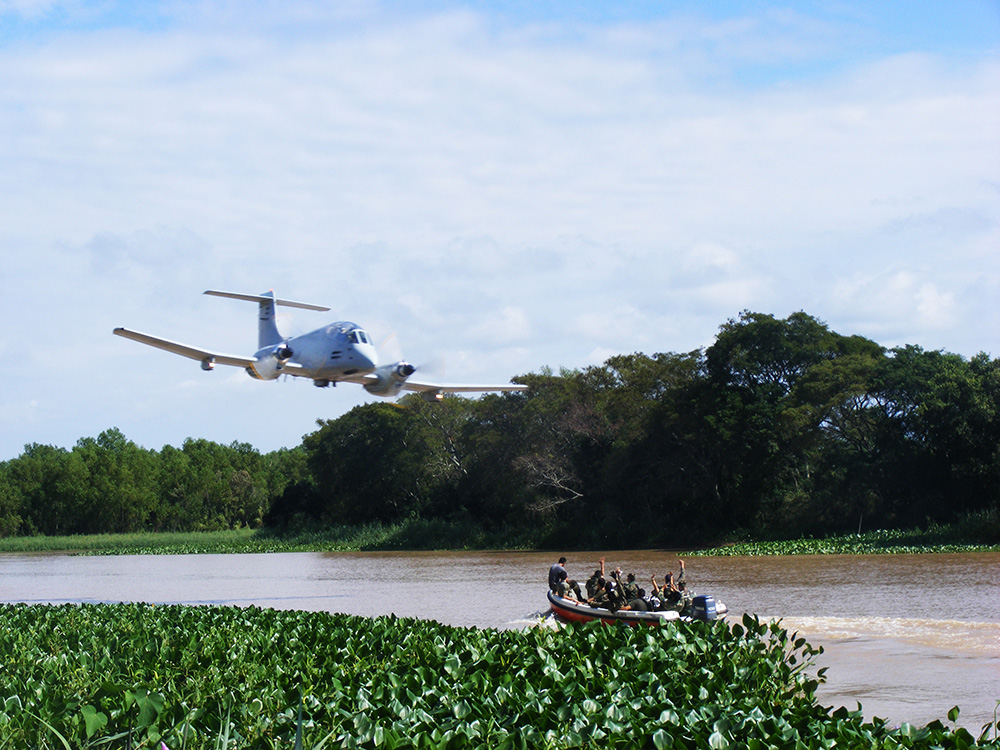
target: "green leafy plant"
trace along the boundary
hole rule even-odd
[[[597,624],[553,630],[500,631],[457,628],[426,621],[238,608],[118,605],[0,606],[0,651],[7,656],[0,668],[0,747],[92,748],[115,747],[196,750],[204,748],[447,747],[710,747],[813,748],[837,746],[888,748],[972,747],[977,743],[968,731],[934,722],[923,728],[891,728],[878,720],[866,724],[859,712],[831,711],[817,704],[814,691],[824,675],[811,671],[816,649],[777,623],[746,616],[739,623],[679,623],[646,629],[610,628]]]
[[[947,541],[947,535],[939,531],[928,532],[899,530],[878,530],[857,534],[847,534],[816,538],[804,538],[775,541],[755,541],[732,544],[690,553],[691,555],[714,556],[747,556],[813,554],[910,554],[934,552],[971,552],[994,551],[999,548],[995,545],[979,545]]]

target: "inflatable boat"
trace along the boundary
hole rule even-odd
[[[607,624],[622,623],[634,626],[640,624],[652,625],[675,620],[715,620],[724,618],[728,612],[726,605],[717,601],[711,596],[695,596],[692,601],[692,609],[689,616],[683,616],[675,611],[654,611],[622,610],[613,611],[562,597],[549,590],[547,595],[552,613],[561,620],[572,622],[586,622],[599,620]]]

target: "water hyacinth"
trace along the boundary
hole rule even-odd
[[[731,544],[715,548],[688,553],[692,556],[733,556],[744,557],[766,555],[830,554],[902,554],[976,552],[998,551],[998,545],[954,543],[947,541],[947,535],[937,536],[931,532],[896,530],[876,530],[858,534],[847,534],[816,538],[805,538],[777,541],[755,541]]]
[[[972,747],[977,743],[969,732],[936,722],[922,729],[864,722],[859,712],[825,710],[814,700],[818,679],[809,666],[817,651],[779,625],[747,616],[739,623],[681,623],[643,629],[613,628],[595,624],[558,630],[495,631],[449,627],[432,622],[386,617],[371,619],[336,614],[232,608],[118,604],[110,605],[0,605],[0,747],[77,748],[119,747],[194,750],[205,748],[443,747],[448,748],[690,747],[813,748],[836,746],[888,748]]]

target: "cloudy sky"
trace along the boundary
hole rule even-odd
[[[279,321],[287,333],[304,333],[332,318],[353,320],[414,362],[436,361],[445,381],[497,382],[547,366],[577,368],[626,352],[687,351],[711,344],[720,325],[744,309],[784,316],[803,309],[841,333],[865,335],[881,343],[1000,357],[1000,3],[995,0],[712,2],[689,0],[566,3],[330,0],[127,2],[123,0],[0,0],[0,304],[6,323],[0,330],[0,461],[14,457],[30,442],[67,447],[112,426],[149,449],[191,438],[248,442],[263,451],[297,445],[318,419],[334,418],[368,398],[357,386],[317,390],[307,381],[255,382],[234,367],[203,373],[195,363],[111,335],[121,325],[216,350],[250,354],[256,347],[256,308],[251,304],[201,295],[206,288],[277,295],[332,306],[330,315],[299,310]]]

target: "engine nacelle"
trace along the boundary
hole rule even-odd
[[[371,394],[383,397],[396,397],[402,389],[406,381],[416,370],[415,366],[402,361],[392,365],[385,365],[377,368],[373,374],[377,381],[364,384],[365,390]]]
[[[284,364],[292,357],[293,351],[283,343],[260,350],[255,356],[255,361],[247,370],[248,374],[255,379],[264,380],[272,380],[277,378],[282,372]]]

